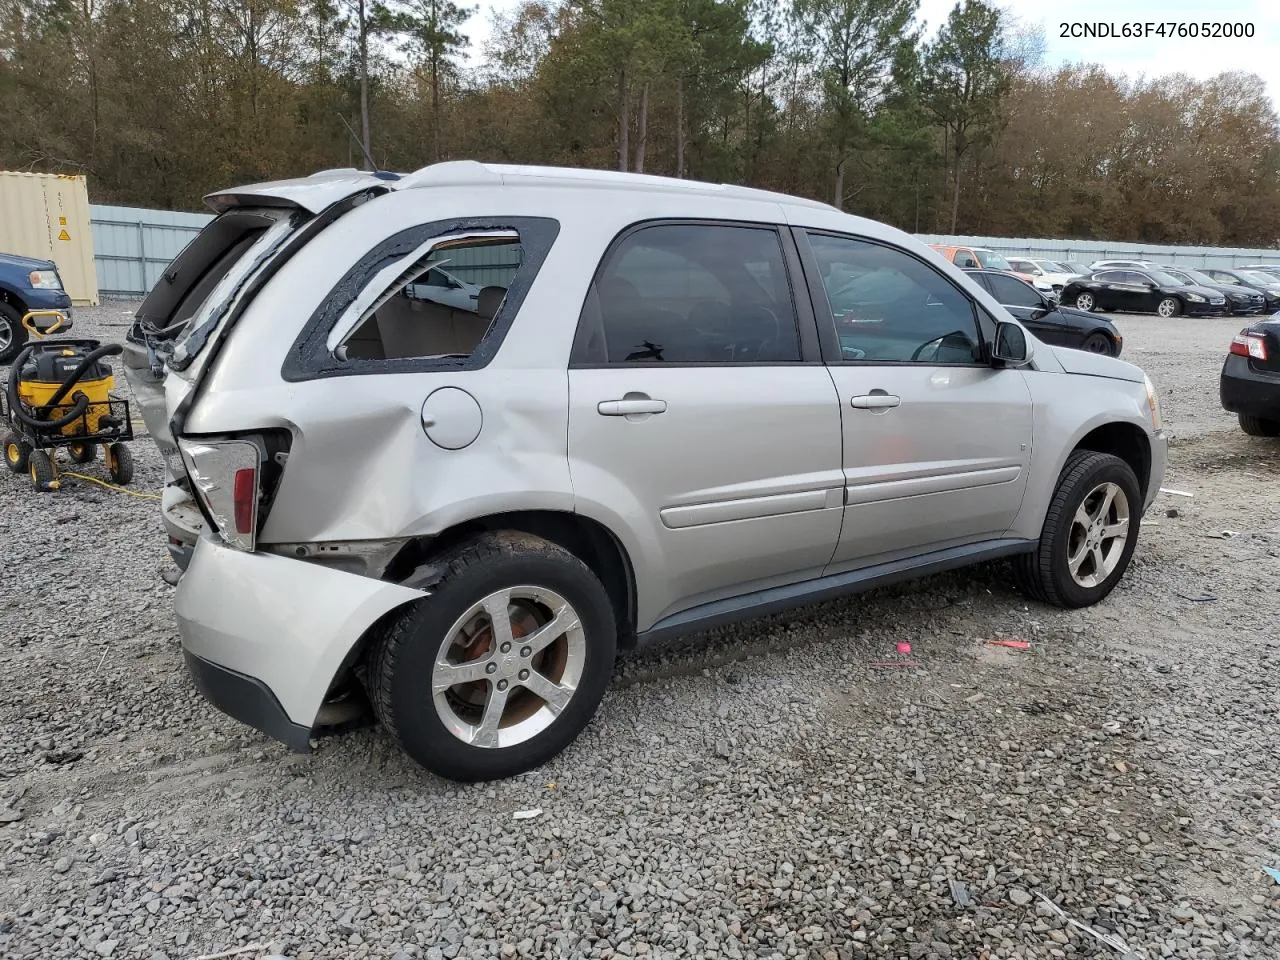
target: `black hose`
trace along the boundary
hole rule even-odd
[[[61,401],[79,381],[86,370],[102,357],[122,354],[123,346],[119,344],[107,344],[98,347],[87,354],[74,369],[67,379],[59,388],[45,405],[37,410],[38,415],[47,415],[49,411],[58,406]],[[14,369],[18,369],[15,362]]]
[[[11,413],[28,426],[46,430],[58,429],[73,422],[84,414],[89,404],[88,398],[82,393],[76,397],[71,412],[55,420],[40,419],[40,415],[47,415],[66,395],[90,365],[102,356],[120,354],[123,348],[118,344],[110,344],[99,347],[92,351],[77,365],[68,381],[62,385],[47,404],[37,410],[35,418],[26,413],[17,391],[22,366],[32,353],[39,349],[40,344],[32,344],[23,349],[12,362],[6,390],[6,395]]]

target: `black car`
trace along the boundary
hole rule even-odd
[[[1261,272],[1280,281],[1280,264],[1254,264],[1252,265],[1242,265],[1239,269],[1255,272]]]
[[[1109,320],[1088,312],[1060,305],[1018,277],[997,270],[974,269],[966,271],[1015,317],[1040,340],[1053,345],[1060,345],[1118,357],[1124,342],[1117,328]]]
[[[1243,269],[1230,269],[1214,267],[1205,267],[1202,271],[1217,282],[1232,286],[1243,286],[1263,293],[1266,303],[1266,312],[1272,313],[1280,309],[1280,281],[1267,273]]]
[[[1205,287],[1223,294],[1227,299],[1227,305],[1232,315],[1247,315],[1264,313],[1266,306],[1264,294],[1260,291],[1241,285],[1229,285],[1219,283],[1201,271],[1180,267],[1164,266],[1160,269],[1186,284]]]
[[[1220,380],[1220,396],[1223,409],[1237,414],[1241,428],[1247,435],[1280,438],[1280,313],[1246,327],[1234,337],[1222,369]]]
[[[1227,310],[1225,295],[1211,289],[1183,284],[1175,278],[1157,269],[1105,270],[1071,282],[1062,290],[1061,301],[1083,310],[1118,310],[1143,313],[1155,313],[1167,318],[1183,313],[1196,316],[1224,314]]]

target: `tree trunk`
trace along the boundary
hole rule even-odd
[[[358,1],[359,32],[359,71],[361,126],[363,153],[361,163],[361,169],[367,169],[369,162],[367,158],[372,156],[370,129],[368,89],[368,27],[365,0]]]
[[[618,106],[618,169],[624,172],[628,170],[629,150],[629,126],[630,120],[628,78],[625,66],[619,73]]]
[[[962,153],[958,148],[955,155],[953,178],[953,190],[950,233],[953,237],[956,233],[961,185],[961,167]],[[957,145],[960,141],[957,136]]]
[[[683,178],[685,173],[685,137],[683,80],[677,77],[676,128],[676,178]]]
[[[843,211],[845,172],[845,159],[841,159],[836,166],[836,179],[834,193],[833,204],[839,209]]]
[[[433,158],[435,162],[439,162],[441,158],[441,128],[439,74],[439,51],[433,48],[431,55],[432,128],[433,132]]]
[[[645,157],[647,142],[647,118],[650,84],[646,81],[643,85],[638,117],[637,130],[637,138],[633,168],[635,172],[644,173]]]

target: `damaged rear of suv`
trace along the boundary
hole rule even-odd
[[[463,781],[508,776],[546,762],[579,735],[600,703],[618,651],[740,618],[985,560],[1011,558],[1020,588],[1042,601],[1073,607],[1101,601],[1122,577],[1165,466],[1165,443],[1153,387],[1133,364],[1039,344],[961,271],[901,232],[818,203],[761,191],[645,176],[453,162],[390,181],[350,173],[345,195],[309,207],[286,195],[308,180],[229,191],[219,203],[257,219],[259,232],[222,245],[233,265],[202,282],[185,277],[193,309],[153,292],[134,332],[132,373],[151,395],[143,410],[175,477],[164,506],[172,534],[179,500],[200,517],[174,538],[195,541],[175,599],[185,657],[197,685],[217,707],[302,751],[319,731],[366,705],[410,756],[436,773]]]

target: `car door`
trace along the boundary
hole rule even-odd
[[[994,333],[994,320],[957,285],[909,251],[865,238],[816,230],[797,231],[828,365],[841,400],[846,515],[830,573],[968,543],[1000,538],[1015,519],[1025,487],[1032,435],[1032,406],[1022,371],[995,368],[985,361],[985,342]],[[841,273],[860,276],[862,282],[836,290],[828,279]]]
[[[1113,310],[1136,310],[1136,293],[1131,282],[1127,280],[1128,275],[1125,271],[1111,270],[1094,275],[1095,303],[1097,307]]]
[[[1060,313],[1049,309],[1044,297],[1027,283],[1014,277],[992,274],[984,277],[994,297],[1003,306],[1039,339],[1051,344],[1063,344],[1067,340]]]
[[[840,405],[818,350],[811,309],[804,299],[799,313],[791,285],[799,263],[776,227],[700,221],[645,223],[617,238],[601,263],[584,306],[570,369],[568,446],[572,481],[580,511],[598,514],[626,532],[642,592],[637,598],[639,628],[700,603],[819,576],[836,549],[843,511]]]

